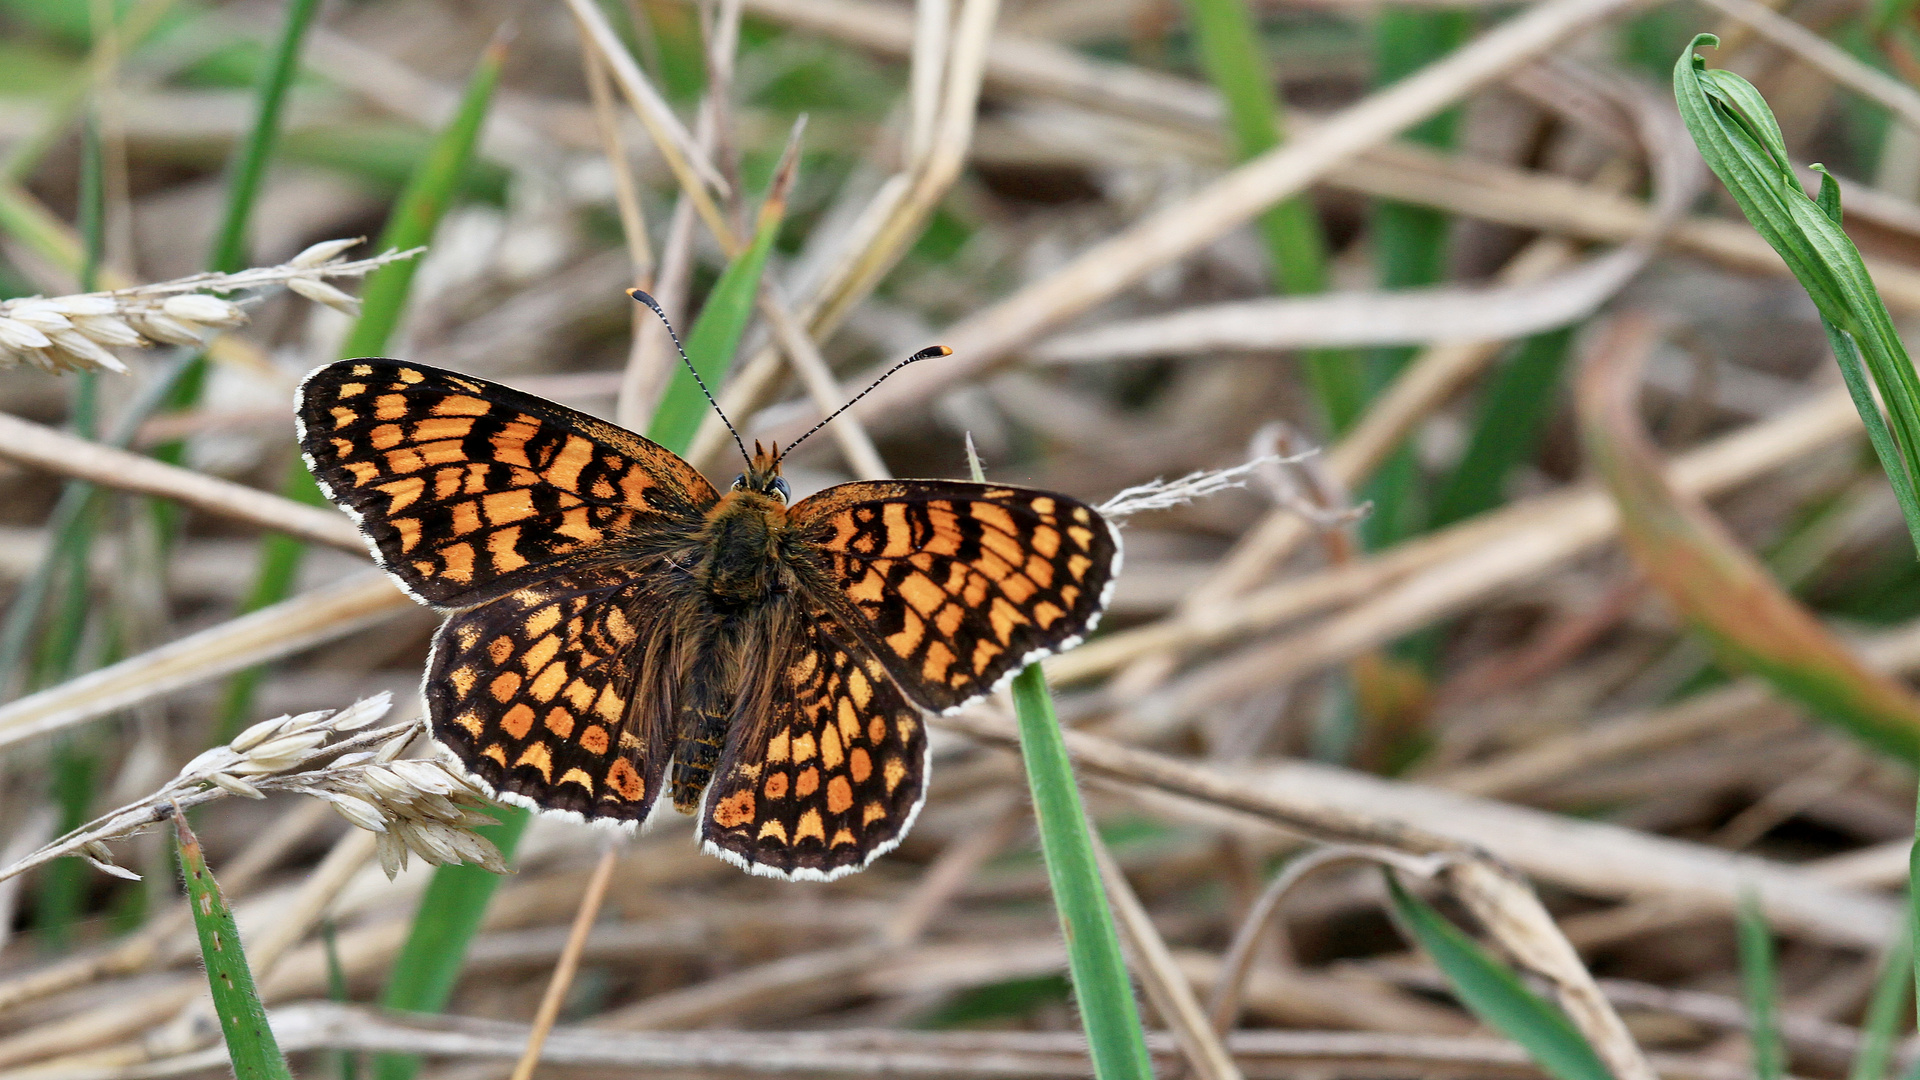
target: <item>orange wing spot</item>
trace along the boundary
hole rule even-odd
[[[396,424],[385,424],[374,428],[369,433],[368,438],[371,445],[378,450],[387,450],[400,444],[404,438],[404,430]]]
[[[883,765],[883,777],[887,792],[890,796],[906,777],[907,769],[898,756],[889,755]]]
[[[922,666],[923,677],[929,682],[945,682],[948,672],[958,657],[944,641],[936,640],[929,644]]]
[[[448,547],[439,552],[444,566],[440,575],[459,583],[471,582],[473,578],[474,550],[470,544],[460,543]]]
[[[616,490],[610,482],[604,477],[596,477],[590,487],[590,493],[596,500],[608,501],[612,500],[616,494]]]
[[[912,550],[912,531],[906,518],[906,506],[896,502],[887,504],[883,507],[882,520],[886,542],[883,556],[890,558],[902,558]]]
[[[1045,495],[1033,498],[1029,504],[1030,508],[1038,514],[1045,516],[1050,516],[1056,512],[1056,501],[1052,498]]]
[[[763,823],[755,839],[763,840],[771,838],[779,841],[784,844],[788,842],[788,835],[784,824],[777,820],[769,820]]]
[[[887,811],[879,801],[870,801],[863,807],[862,820],[863,827],[876,821],[884,819],[887,815]]]
[[[549,748],[544,742],[536,742],[527,747],[515,762],[515,767],[529,765],[538,770],[546,781],[551,783],[552,758]]]
[[[1076,586],[1069,586],[1060,587],[1059,592],[1062,599],[1070,608],[1076,605],[1082,591]]]
[[[535,715],[532,709],[523,703],[516,705],[501,717],[501,728],[517,739],[524,739],[532,729]]]
[[[442,439],[442,440],[419,444],[418,450],[425,465],[448,465],[467,461],[470,455],[465,451],[462,441],[457,439]]]
[[[415,472],[425,467],[426,463],[416,448],[403,447],[388,451],[384,456],[389,472],[399,474]]]
[[[973,568],[990,581],[999,582],[1014,572],[1015,563],[1008,561],[995,552],[983,550],[973,563]]]
[[[868,741],[877,747],[885,742],[886,735],[886,728],[884,718],[876,716],[869,721],[868,732]]]
[[[624,718],[626,711],[626,699],[610,685],[602,689],[593,707],[594,713],[610,723],[618,723]]]
[[[872,698],[872,684],[866,674],[858,668],[853,668],[847,676],[847,691],[856,706],[861,709],[865,709]]]
[[[462,699],[470,695],[477,680],[477,673],[471,668],[463,665],[452,670],[448,677]]]
[[[903,717],[898,719],[897,724],[902,742],[907,742],[911,740],[918,725],[914,719]]]
[[[836,716],[841,740],[850,745],[859,735],[859,726],[854,704],[849,698],[841,697],[837,701]],[[833,767],[831,762],[828,767]]]
[[[594,445],[578,435],[569,434],[564,444],[543,475],[551,483],[559,487],[570,490],[577,488],[580,473],[594,458]]]
[[[820,776],[819,770],[814,767],[808,767],[799,774],[795,786],[795,793],[797,797],[805,798],[811,795],[818,789]]]
[[[344,463],[344,467],[353,474],[355,481],[355,487],[363,486],[381,476],[381,471],[376,464],[366,461],[354,461]]]
[[[957,555],[964,540],[959,524],[958,516],[950,510],[929,509],[927,515],[931,529],[930,534],[922,550],[935,555],[950,557]]]
[[[1024,563],[1027,554],[1019,540],[1012,536],[994,531],[983,532],[980,542],[983,551],[991,552],[1004,560],[1009,568],[1018,566]]]
[[[829,771],[837,770],[844,761],[844,752],[840,734],[836,727],[829,725],[822,728],[819,741],[822,765]]]
[[[351,372],[354,376],[365,377],[373,374],[373,369],[371,365],[363,364],[356,364],[351,368]]]
[[[563,514],[561,523],[552,530],[556,533],[586,543],[600,541],[603,532],[590,524],[590,512],[585,506],[569,509]]]
[[[1054,567],[1052,563],[1048,562],[1036,555],[1028,559],[1024,569],[1025,575],[1042,588],[1050,588],[1054,581]]]
[[[543,722],[546,729],[561,738],[568,738],[571,734],[575,725],[575,716],[564,707],[556,706],[548,710]],[[599,753],[605,751],[593,751]]]
[[[462,470],[458,467],[444,467],[435,471],[433,481],[435,499],[446,500],[459,492]]]
[[[607,773],[606,782],[609,788],[623,800],[629,802],[640,802],[645,796],[645,782],[628,760],[621,758],[616,760]]]
[[[507,524],[534,516],[536,512],[531,491],[523,489],[492,493],[483,497],[482,503],[488,523],[498,526]]]
[[[336,437],[330,439],[336,456],[342,458],[348,458],[359,452],[358,446],[350,439]]]
[[[846,590],[848,597],[859,603],[878,603],[885,598],[885,583],[881,575],[869,567],[860,580]]]
[[[1034,620],[1040,628],[1044,630],[1050,628],[1052,624],[1065,615],[1065,611],[1050,602],[1042,601],[1032,608]]]
[[[399,534],[401,552],[410,552],[418,543],[421,537],[421,524],[417,518],[396,518],[389,522]]]
[[[451,395],[441,399],[430,410],[435,416],[461,416],[472,417],[485,415],[491,411],[491,407],[484,399],[463,395]]]
[[[1008,644],[1016,627],[1030,623],[1026,616],[1004,599],[995,598],[989,612],[989,620],[995,634],[1003,646]]]
[[[610,746],[610,739],[608,733],[604,727],[597,725],[591,725],[582,734],[579,741],[580,746],[596,756],[605,754]]]
[[[528,560],[517,552],[517,547],[520,537],[520,526],[513,526],[492,532],[487,538],[487,547],[495,572],[504,574],[521,568],[528,565]]]
[[[347,407],[333,407],[330,412],[335,424],[335,430],[349,425],[358,420],[360,415],[358,411]]]
[[[899,593],[917,610],[923,615],[930,614],[944,603],[947,594],[922,573],[914,573],[901,582],[898,588]]]
[[[970,575],[964,590],[961,594],[961,598],[968,608],[977,609],[984,604],[989,592],[990,581],[984,576],[979,574]]]
[[[958,631],[965,618],[965,611],[957,604],[947,604],[935,616],[933,621],[940,634],[947,638],[952,638]]]
[[[607,635],[615,644],[624,645],[632,641],[635,636],[634,628],[621,610],[610,607],[604,617],[603,626]]]
[[[482,524],[477,504],[469,501],[453,505],[449,509],[452,530],[455,535],[466,536],[481,530]]]
[[[1019,493],[1011,489],[997,488],[989,488],[983,493],[986,499],[997,501],[1007,500],[1016,497]]]
[[[524,633],[529,637],[535,637],[547,634],[557,625],[561,617],[561,611],[557,605],[548,605],[535,612],[524,624]]]
[[[489,745],[481,752],[482,756],[491,759],[504,768],[507,764],[505,751],[502,745],[498,743]]]
[[[971,662],[975,673],[984,673],[989,667],[1005,650],[986,640],[982,639],[976,643]]]
[[[830,848],[845,845],[851,845],[856,842],[852,832],[846,828],[839,828],[833,835],[829,843]]]
[[[457,714],[454,719],[455,724],[468,732],[472,736],[477,738],[484,732],[484,723],[476,713],[471,710],[464,710]]]
[[[430,560],[414,560],[411,564],[417,572],[424,576],[432,576],[435,572],[435,564]]]
[[[969,507],[970,516],[993,529],[1008,533],[1016,533],[1018,530],[1010,514],[1002,507],[990,503],[974,502]]]
[[[848,758],[849,772],[855,783],[864,783],[872,773],[872,765],[870,756],[864,748],[856,747],[850,753]]]
[[[408,414],[407,399],[403,394],[387,394],[377,397],[375,403],[375,418],[383,420],[389,420],[400,419]]]
[[[416,476],[377,486],[376,490],[389,495],[392,499],[387,513],[394,514],[416,501],[425,492],[425,481]]]
[[[591,708],[595,693],[594,688],[581,679],[576,678],[566,687],[565,697],[577,711],[585,712]]]
[[[1084,524],[1089,523],[1091,519],[1088,509],[1082,506],[1077,506],[1073,508],[1071,516],[1074,520]]]
[[[903,625],[900,631],[886,638],[887,643],[900,657],[910,657],[918,647],[924,637],[924,623],[918,615],[911,611],[903,611]]]
[[[366,391],[367,387],[365,383],[347,383],[340,385],[337,396],[342,399],[357,396]]]
[[[755,801],[753,792],[746,790],[738,791],[719,800],[713,811],[713,820],[723,828],[736,828],[751,823],[755,816]]]
[[[495,700],[503,704],[513,699],[522,684],[522,676],[510,671],[505,671],[496,675],[490,684],[489,691]]]
[[[802,814],[798,822],[794,836],[795,843],[810,837],[824,842],[826,837],[821,816],[818,810],[810,809]]]
[[[1087,570],[1092,566],[1092,561],[1084,556],[1076,554],[1069,556],[1066,563],[1070,576],[1077,581],[1084,581]]]
[[[414,369],[403,367],[397,369],[397,377],[405,384],[418,384],[424,380],[424,374]]]
[[[763,786],[763,793],[767,798],[776,800],[784,798],[788,793],[790,781],[788,775],[784,772],[775,772],[767,777]]]
[[[1046,526],[1041,526],[1034,529],[1029,539],[1030,546],[1043,557],[1050,559],[1054,557],[1059,550],[1061,537],[1057,530]]]
[[[485,463],[477,462],[470,462],[465,465],[466,473],[463,483],[463,489],[466,494],[481,494],[488,489],[488,467]]]
[[[471,432],[473,421],[469,418],[429,418],[416,423],[412,432],[412,440],[423,443],[444,440],[462,440]]]
[[[502,431],[489,440],[494,450],[493,459],[501,463],[531,470],[532,464],[526,453],[527,443],[538,434],[539,427],[531,422],[518,422],[505,425]]]
[[[564,784],[569,782],[576,783],[582,786],[591,794],[595,788],[590,776],[583,770],[576,767],[567,769],[558,783]]]
[[[1038,586],[1023,575],[1011,575],[1000,583],[1001,592],[1015,604],[1025,604],[1038,590]]]
[[[817,750],[814,737],[811,732],[804,732],[792,739],[792,759],[797,763],[803,763],[812,759],[816,754]]]
[[[790,729],[783,728],[769,740],[766,760],[770,763],[783,763],[790,760]]]
[[[568,679],[569,673],[566,663],[556,662],[546,666],[534,680],[529,689],[532,696],[543,703],[551,701]]]
[[[1094,534],[1091,529],[1076,526],[1070,527],[1066,530],[1069,538],[1083,551],[1090,549]]]

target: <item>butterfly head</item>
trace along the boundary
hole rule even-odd
[[[756,439],[747,471],[737,476],[731,486],[733,491],[750,491],[763,494],[783,504],[790,499],[790,488],[787,481],[780,475],[780,456],[773,447],[765,447]]]

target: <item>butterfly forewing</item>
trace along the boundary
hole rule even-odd
[[[546,808],[580,814],[588,818],[643,819],[661,791],[668,745],[660,726],[663,712],[633,698],[646,691],[641,669],[663,628],[646,620],[663,607],[648,602],[646,579],[624,567],[596,567],[561,573],[450,617],[438,633],[424,685],[434,736],[494,790]]]
[[[736,730],[719,763],[703,804],[701,832],[708,849],[752,871],[827,880],[857,869],[897,845],[925,798],[927,743],[920,712],[901,695],[878,659],[853,635],[824,615],[802,619],[800,634],[785,663],[769,722]]]
[[[298,408],[303,453],[329,496],[356,514],[382,566],[420,600],[444,607],[469,606],[554,573],[564,562],[605,557],[609,540],[667,528],[691,530],[719,496],[703,477],[671,452],[626,430],[499,384],[428,367],[377,358],[333,363],[314,372],[302,385]]]
[[[831,488],[797,504],[791,512],[838,603],[861,616],[848,621],[907,693],[925,707],[946,711],[981,696],[1030,661],[1076,644],[1097,622],[1119,566],[1119,544],[1109,525],[1096,511],[1066,496],[1020,488],[949,481],[914,480],[847,484]]]

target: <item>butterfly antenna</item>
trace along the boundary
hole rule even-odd
[[[952,349],[943,345],[936,345],[921,350],[883,373],[865,389],[816,424],[781,451],[775,462],[783,460],[799,445],[870,393],[888,378],[910,364],[931,358],[951,355]]]
[[[744,459],[750,464],[752,460],[738,431],[721,409],[717,401],[688,355],[662,307],[651,295],[637,288],[625,290],[630,297],[651,309],[661,320],[680,357],[699,388],[731,434]]]

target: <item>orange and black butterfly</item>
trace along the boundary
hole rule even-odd
[[[325,492],[358,520],[380,565],[417,601],[451,612],[435,638],[423,685],[433,736],[502,799],[594,820],[643,821],[665,793],[680,812],[697,812],[704,849],[757,874],[824,881],[861,868],[902,840],[925,798],[928,744],[921,710],[952,711],[984,696],[1030,662],[1076,644],[1099,620],[1121,563],[1118,535],[1096,511],[1067,496],[1007,486],[932,479],[840,484],[790,506],[778,456],[759,447],[724,495],[678,455],[621,427],[486,380],[393,360],[353,359],[322,366],[303,380],[298,403],[301,448]]]

